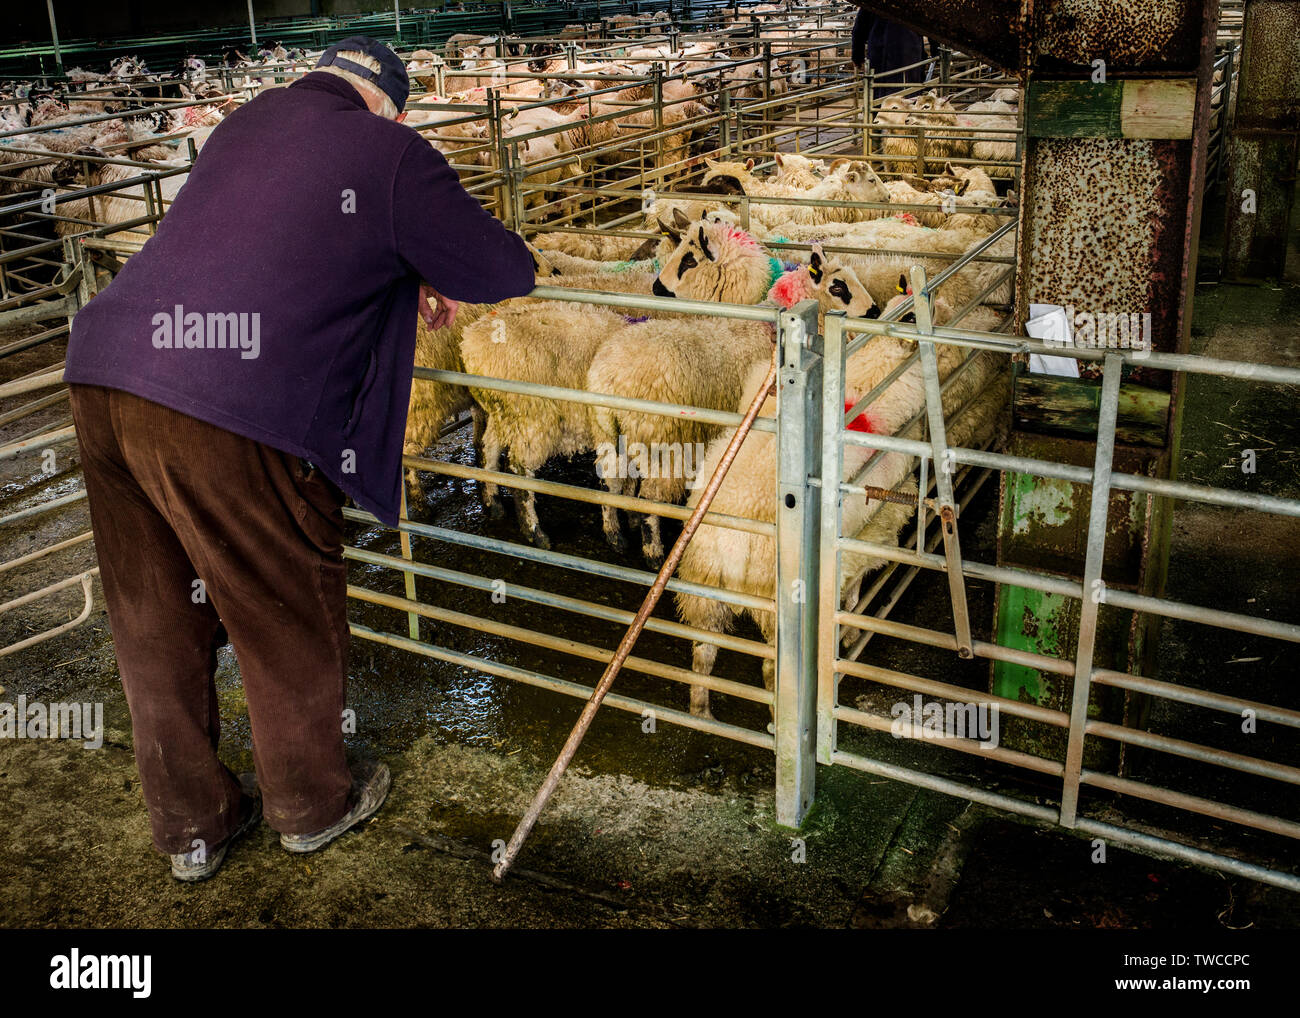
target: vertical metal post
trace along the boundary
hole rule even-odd
[[[868,63],[865,70],[863,92],[864,114],[864,130],[863,155],[868,156],[872,154],[873,146],[871,137],[872,115],[872,107],[874,87],[874,72]]]
[[[953,468],[947,457],[946,428],[943,412],[942,395],[934,341],[922,338],[919,343],[925,388],[930,443],[935,466],[935,477],[938,500],[937,511],[944,542],[945,559],[952,607],[958,655],[967,660],[973,656],[968,608],[966,598],[957,523],[957,507],[952,484]],[[933,332],[932,314],[924,269],[917,265],[912,268],[910,277],[914,294],[914,305],[918,332],[923,336]]]
[[[771,87],[771,69],[772,51],[770,42],[766,41],[763,43],[764,75],[764,81],[763,98],[765,102],[770,101],[772,96]]]
[[[53,0],[47,0],[47,7],[57,72],[61,76],[64,72],[63,63],[61,53],[61,49],[58,36]]]
[[[844,312],[831,312],[825,317],[824,334],[822,403],[820,545],[819,580],[817,694],[817,762],[830,765],[836,745],[836,734],[833,710],[837,697],[837,676],[835,666],[839,648],[839,628],[835,622],[835,615],[839,608],[839,551],[841,494],[838,486],[843,473],[844,375]]]
[[[664,187],[664,179],[662,172],[665,162],[665,139],[663,135],[663,84],[664,70],[662,66],[656,63],[651,67],[654,126],[656,137],[654,149],[655,155],[655,186]]]
[[[1079,624],[1069,732],[1065,763],[1060,822],[1064,827],[1074,827],[1076,823],[1086,724],[1100,605],[1105,601],[1105,588],[1101,578],[1110,501],[1112,465],[1115,442],[1115,432],[1123,361],[1118,354],[1108,353],[1105,360],[1092,487],[1083,582],[1083,596]]]
[[[400,39],[401,35],[401,26],[399,4],[400,0],[394,0],[393,7],[394,7],[395,29],[396,36]]]
[[[1285,275],[1297,170],[1300,160],[1300,4],[1292,0],[1248,0],[1244,10],[1237,97],[1228,144],[1229,163],[1228,172],[1227,227],[1223,258],[1223,276],[1229,279],[1279,278]]]
[[[822,356],[815,301],[805,301],[778,316],[777,341],[778,355],[776,593],[775,729],[776,741],[776,811],[778,824],[797,828],[811,808],[815,791],[815,724],[816,720],[817,612],[819,504],[808,475],[819,468],[818,447],[821,437]]]
[[[408,531],[399,529],[399,538],[402,557],[409,562],[413,561],[411,536]],[[411,601],[416,601],[415,574],[406,569],[403,573],[405,597]],[[408,632],[411,639],[418,641],[420,637],[419,616],[414,612],[408,612]],[[408,519],[407,496],[405,477],[401,478],[401,514],[400,518],[403,522]]]
[[[251,43],[255,49],[258,41],[256,33],[253,4],[253,0],[247,0],[247,5],[250,31]]]
[[[732,145],[730,115],[730,94],[728,89],[720,84],[719,109],[721,122],[720,126],[721,134],[720,142],[722,151],[725,155],[730,156]]]

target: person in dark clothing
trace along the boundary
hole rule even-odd
[[[876,74],[877,95],[886,95],[896,90],[891,84],[922,82],[925,78],[924,67],[910,67],[926,58],[923,37],[905,27],[889,21],[861,8],[855,20],[852,33],[851,58],[855,68],[863,69],[865,60]]]
[[[390,526],[399,520],[404,427],[412,380],[417,312],[434,328],[452,323],[459,300],[491,304],[534,288],[533,260],[523,240],[486,212],[425,138],[397,121],[409,90],[405,69],[391,49],[357,36],[327,49],[315,70],[287,87],[268,90],[230,115],[212,134],[157,232],[74,320],[65,367],[116,655],[133,722],[135,752],[155,843],[181,881],[215,874],[231,841],[265,817],[289,852],[312,852],[377,811],[391,782],[383,764],[348,768],[342,739],[348,638],[342,507],[345,494]],[[218,760],[219,721],[214,674],[218,648],[230,640],[236,650],[252,726],[257,785],[238,779]]]

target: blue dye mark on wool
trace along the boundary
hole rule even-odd
[[[624,321],[629,324],[639,324],[648,321],[650,316],[648,315],[637,316],[621,315]]]

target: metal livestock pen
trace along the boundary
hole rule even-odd
[[[766,322],[775,330],[779,385],[776,417],[756,422],[782,450],[773,498],[775,522],[710,514],[705,523],[773,539],[779,578],[771,597],[673,580],[669,589],[776,615],[776,643],[700,630],[658,615],[647,626],[677,657],[632,657],[627,669],[653,681],[656,697],[611,694],[609,705],[774,752],[779,821],[798,825],[811,805],[816,764],[843,766],[941,791],[1094,836],[1300,890],[1296,874],[1273,861],[1247,861],[1229,835],[1220,833],[1213,852],[1142,820],[1117,816],[1088,793],[1105,792],[1293,840],[1300,834],[1298,819],[1157,785],[1089,760],[1098,742],[1129,745],[1288,785],[1300,784],[1300,769],[1281,758],[1242,754],[1088,715],[1090,696],[1099,686],[1257,719],[1289,730],[1300,726],[1297,709],[1094,664],[1099,618],[1106,611],[1132,612],[1298,642],[1300,626],[1109,587],[1103,561],[1107,508],[1113,490],[1296,517],[1299,501],[1124,473],[1113,462],[1123,365],[1294,386],[1299,370],[1133,347],[1063,347],[1018,335],[933,325],[931,301],[954,274],[977,260],[1011,265],[986,250],[1011,224],[928,282],[918,266],[914,297],[879,321],[829,315],[822,331],[807,304],[785,313],[771,309],[539,287],[534,296],[642,312]],[[607,558],[546,550],[474,530],[404,519],[396,535],[387,535],[367,513],[346,511],[365,537],[345,552],[362,570],[348,594],[360,605],[384,610],[392,628],[354,622],[358,638],[579,698],[590,694],[583,675],[609,659],[615,635],[633,613],[605,599],[580,596],[586,576],[641,590],[654,574]],[[650,178],[656,197],[700,197],[680,188],[700,175],[699,157],[667,149],[662,86],[691,72],[650,75],[650,99],[603,115],[614,122],[634,112],[651,114],[597,165],[539,189],[526,178],[542,169],[520,155],[526,140],[562,131],[560,127],[509,137],[500,92],[478,105],[415,102],[413,109],[451,117],[419,128],[435,137],[450,124],[484,122],[485,139],[452,157],[470,188],[521,231],[615,232],[651,240],[637,208]],[[760,38],[758,53],[715,60],[696,76],[715,79],[713,108],[692,121],[719,155],[766,160],[785,150],[879,160],[873,79],[845,75],[842,38],[799,39],[783,56]],[[971,403],[946,416],[935,357],[938,344],[995,353],[1010,364],[1034,353],[1102,364],[1096,460],[1089,466],[1009,455],[995,447],[960,447],[946,437]],[[995,475],[1003,486],[1039,477],[1091,488],[1083,578],[979,561],[962,552],[961,511]],[[846,426],[880,391],[845,408],[844,360],[878,334],[914,340],[926,385],[924,414],[913,422],[922,437],[865,435]],[[896,718],[845,699],[845,684],[920,694],[941,705],[992,705],[1017,723],[1054,730],[1059,753],[984,746],[970,738],[930,739],[919,724],[894,732]],[[1082,604],[1074,652],[1056,658],[981,637],[969,607],[970,588],[981,583],[1050,593]],[[876,635],[973,659],[1016,663],[1071,682],[1068,711],[992,694],[988,689],[861,660]],[[916,524],[898,546],[863,541],[839,525],[844,495],[898,499],[862,486],[866,468],[844,480],[841,461],[850,446],[904,454],[919,461]],[[42,287],[28,274],[3,307],[30,322],[68,315],[99,286],[89,257],[99,241],[6,248],[5,265],[25,259],[61,273]],[[403,464],[457,482],[489,482],[569,500],[577,508],[604,505],[684,520],[685,508],[423,455]],[[416,378],[667,416],[689,413],[721,429],[737,426],[740,413],[646,402],[573,389],[418,368]],[[547,671],[484,657],[422,638],[421,620],[560,655],[567,666]],[[696,641],[775,665],[775,689],[683,668]],[[930,571],[946,582],[950,629],[890,618],[909,584]],[[944,51],[935,58],[933,86],[948,95],[999,88],[1008,82]],[[758,708],[733,721],[698,717],[672,705],[681,685],[700,685]],[[869,554],[891,562],[853,603],[840,602],[843,554]],[[448,546],[473,549],[502,563],[495,572],[452,569],[439,562]],[[901,765],[870,739],[885,731],[916,742],[919,759]],[[545,628],[549,612],[576,616],[591,628],[591,638],[574,641]],[[582,75],[532,73],[522,58],[507,62],[502,81],[579,80]],[[5,446],[4,457],[32,452],[70,434],[48,429]],[[563,97],[566,102],[599,102],[635,82],[610,80]],[[1230,103],[1233,56],[1220,56],[1219,127]],[[726,74],[755,67],[758,93],[742,99]],[[419,594],[430,581],[462,592],[455,608]],[[761,197],[710,196],[735,208],[743,223]],[[4,516],[5,523],[81,497],[74,493]],[[3,211],[35,216],[40,203],[30,196]],[[507,581],[521,562],[535,569],[531,583]],[[90,578],[78,574],[57,589],[82,585],[90,611]],[[43,384],[39,376],[0,389],[5,395]],[[553,216],[568,195],[584,201],[582,209]],[[120,231],[122,225],[86,223],[88,235]],[[0,607],[12,610],[55,590],[48,588]],[[139,225],[162,213],[160,196]],[[26,555],[0,566],[7,571],[31,561]],[[977,210],[1010,217],[1009,207]],[[776,250],[808,247],[775,241]],[[898,320],[911,309],[916,325]]]

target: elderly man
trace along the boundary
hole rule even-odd
[[[493,302],[524,294],[535,285],[532,259],[522,239],[485,212],[427,140],[398,122],[409,88],[403,63],[384,44],[356,36],[326,50],[315,70],[288,87],[268,90],[228,117],[212,135],[157,233],[75,320],[65,366],[111,628],[133,724],[135,752],[156,848],[171,856],[172,876],[189,882],[215,874],[231,841],[265,817],[289,852],[313,852],[375,813],[387,794],[391,777],[383,765],[348,766],[342,735],[348,640],[342,509],[345,494],[390,526],[399,517],[403,431],[412,378],[417,308],[433,328],[452,323],[458,301]],[[252,726],[257,783],[238,779],[218,760],[219,714],[214,675],[217,649],[229,640],[235,646]]]

